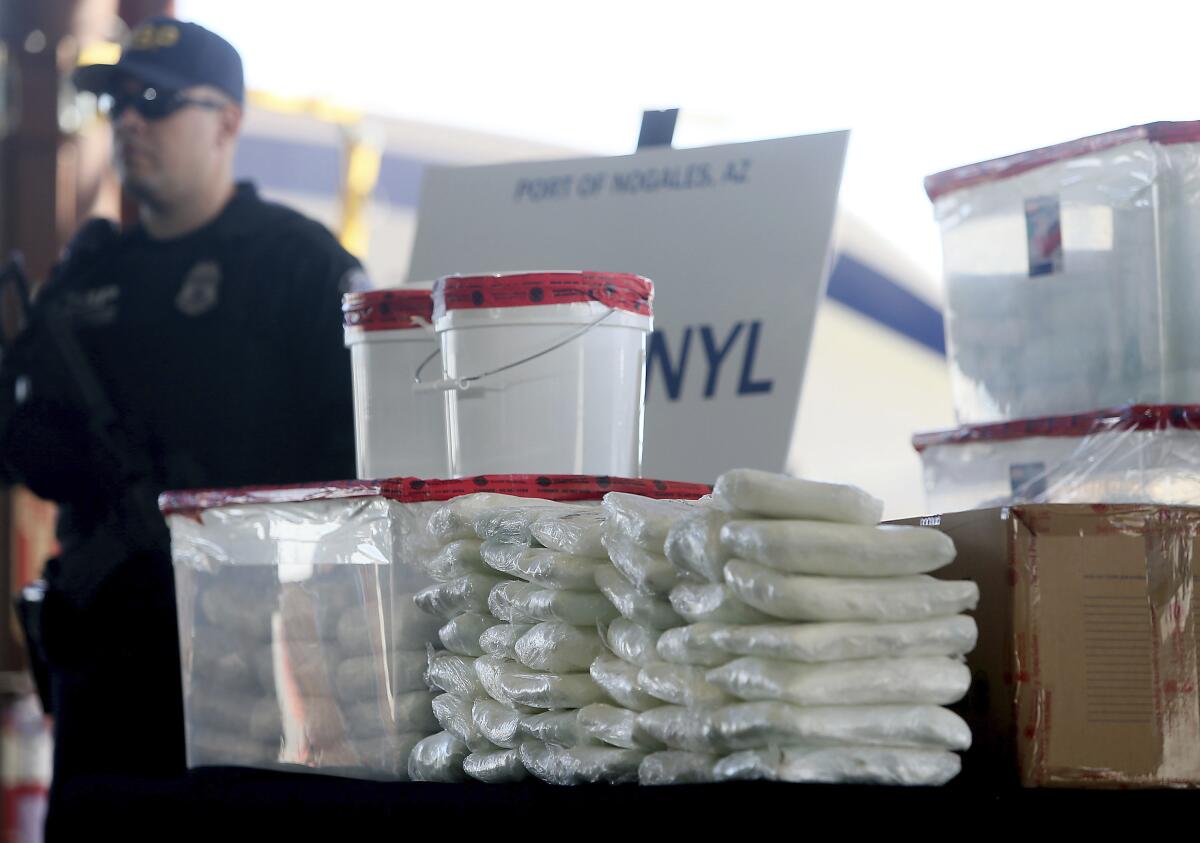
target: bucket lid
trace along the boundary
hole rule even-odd
[[[705,484],[587,475],[531,475],[490,475],[453,479],[426,479],[403,477],[378,480],[354,480],[319,483],[163,492],[158,499],[159,510],[165,515],[196,512],[228,505],[296,503],[309,501],[372,497],[382,497],[402,503],[439,502],[474,493],[487,492],[565,502],[598,500],[610,492],[624,492],[657,499],[696,499],[711,493],[711,487]]]
[[[981,425],[964,426],[950,430],[915,434],[912,440],[913,448],[920,453],[929,447],[1015,440],[1038,437],[1078,438],[1096,434],[1123,431],[1139,431],[1177,429],[1200,431],[1200,405],[1154,405],[1138,404],[1081,414],[1042,417]]]
[[[1096,153],[1125,144],[1145,140],[1165,145],[1200,141],[1200,121],[1170,122],[1165,121],[1130,127],[944,171],[926,177],[924,184],[927,195],[933,201],[946,194],[978,184],[1012,177],[1037,168],[1068,159]]]
[[[342,308],[345,327],[369,331],[419,329],[423,325],[413,317],[426,323],[432,322],[433,301],[429,290],[413,289],[386,289],[348,293],[343,296]]]
[[[434,313],[438,318],[453,310],[541,306],[594,301],[611,308],[648,316],[652,315],[653,283],[647,278],[630,274],[583,271],[550,271],[479,275],[446,276],[438,280],[433,289]]]

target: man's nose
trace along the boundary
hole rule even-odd
[[[133,106],[127,106],[120,111],[114,122],[114,127],[116,131],[122,134],[128,134],[141,131],[145,125],[145,119]]]

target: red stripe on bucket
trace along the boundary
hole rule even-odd
[[[404,477],[379,480],[354,480],[323,483],[164,492],[158,499],[159,508],[164,515],[196,512],[228,505],[297,503],[306,501],[369,497],[383,497],[403,503],[439,502],[474,493],[486,492],[564,502],[598,500],[610,492],[630,493],[657,499],[679,499],[694,500],[710,493],[711,487],[704,484],[590,475],[561,475],[509,474],[450,479],[427,479]]]
[[[345,327],[353,327],[368,331],[420,329],[422,325],[414,317],[427,323],[433,320],[433,301],[430,290],[407,290],[389,289],[349,293],[344,296],[342,307]]]
[[[647,278],[629,274],[582,271],[546,272],[445,277],[436,282],[433,293],[435,317],[442,317],[447,311],[475,309],[543,306],[574,303],[596,302],[608,307],[647,316],[652,315],[653,283]]]

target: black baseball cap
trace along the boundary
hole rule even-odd
[[[165,17],[153,17],[138,25],[131,33],[116,64],[99,64],[79,67],[72,78],[79,89],[96,93],[112,93],[121,78],[132,77],[149,86],[174,91],[197,85],[207,85],[219,89],[239,103],[244,101],[244,81],[242,60],[236,49],[222,37],[196,24]]]

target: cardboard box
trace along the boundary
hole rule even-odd
[[[964,777],[1018,779],[1028,787],[1200,787],[1200,701],[1197,668],[1196,575],[1200,508],[1131,505],[1030,505],[949,514],[905,522],[936,527],[951,536],[959,549],[956,561],[938,576],[975,580],[980,585],[979,643],[968,660],[976,680],[961,710],[975,732],[975,746],[965,759]]]

